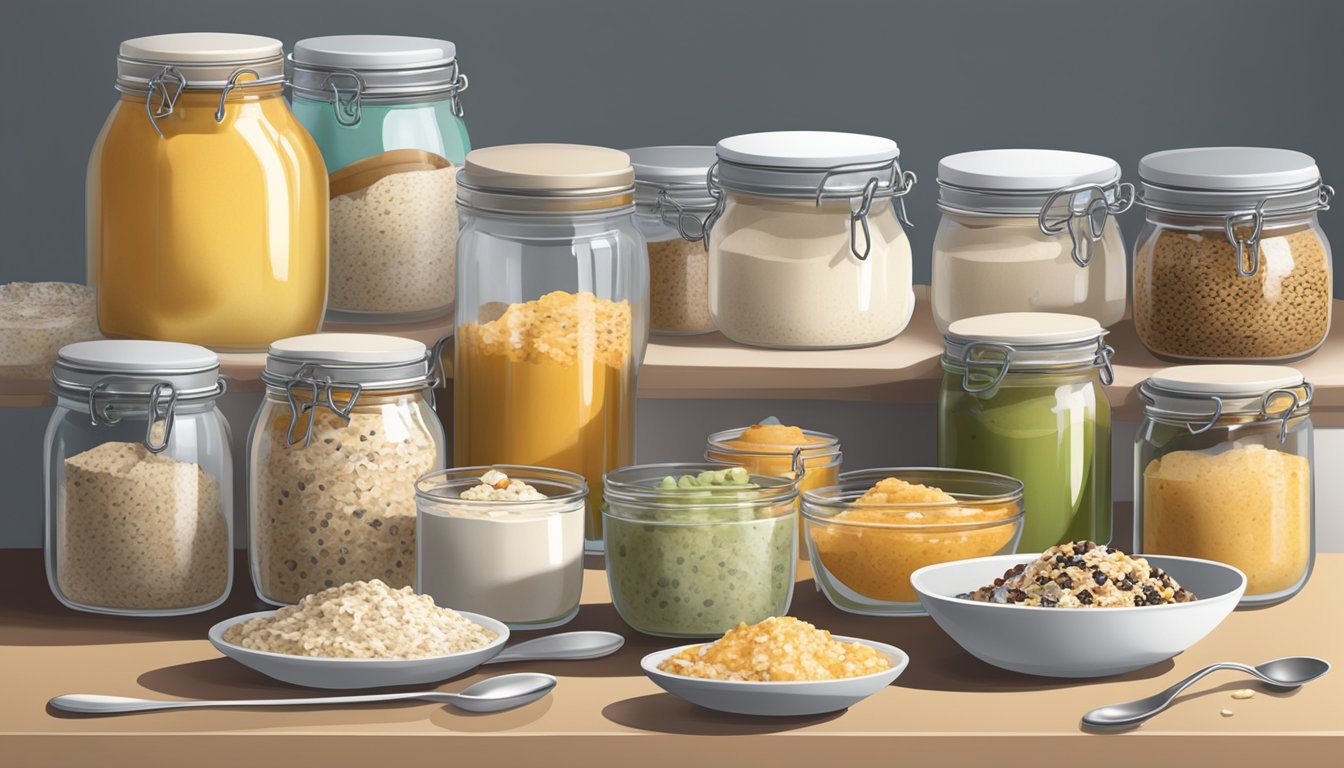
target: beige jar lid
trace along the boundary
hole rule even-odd
[[[131,39],[121,42],[118,59],[118,87],[124,90],[143,91],[168,69],[182,78],[184,90],[219,90],[248,70],[253,74],[244,84],[281,82],[283,78],[283,43],[273,38],[246,34],[198,32],[157,35]]]
[[[468,208],[506,212],[575,212],[605,210],[630,206],[633,202],[635,173],[629,156],[623,151],[594,146],[563,144],[523,144],[500,146],[474,150],[467,155],[464,167],[458,176],[458,203]]]
[[[1114,351],[1103,342],[1107,331],[1093,318],[1071,314],[1036,312],[1012,312],[977,316],[952,322],[944,336],[945,349],[942,361],[945,369],[962,372],[964,389],[970,393],[993,392],[1008,372],[1061,372],[1098,368],[1103,383],[1109,384],[1114,380],[1110,360]]]
[[[1156,372],[1139,386],[1138,391],[1145,404],[1145,412],[1151,419],[1190,423],[1192,431],[1197,433],[1208,429],[1225,417],[1248,417],[1252,420],[1280,420],[1286,425],[1288,418],[1308,412],[1313,396],[1313,388],[1300,371],[1288,366],[1241,364],[1200,364],[1170,367]]]

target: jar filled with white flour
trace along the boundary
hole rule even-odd
[[[429,395],[437,380],[429,351],[419,341],[382,335],[329,333],[282,339],[270,345],[262,377],[267,391],[252,426],[248,444],[248,470],[251,572],[259,598],[275,605],[293,604],[310,594],[350,582],[378,579],[394,589],[412,585],[416,562],[415,480],[422,475],[445,465],[445,436]]]
[[[938,331],[945,334],[952,322],[974,316],[1011,312],[1055,312],[1091,317],[1105,328],[1120,320],[1124,313],[1127,281],[1125,245],[1115,216],[1127,210],[1134,201],[1134,185],[1121,182],[1121,167],[1112,158],[1075,152],[1031,149],[1005,149],[967,152],[945,157],[939,162],[939,206],[942,216],[933,244],[931,302]]]
[[[181,615],[207,610],[221,604],[229,593],[232,576],[232,474],[228,424],[216,405],[225,388],[216,353],[195,345],[157,341],[97,340],[63,346],[52,372],[51,388],[58,401],[47,429],[45,446],[46,514],[45,560],[49,584],[56,597],[68,607],[84,611],[139,616]]]
[[[903,331],[912,315],[911,248],[901,224],[906,221],[903,198],[914,186],[915,174],[900,169],[898,146],[890,139],[856,134],[807,131],[791,131],[740,135],[721,140],[716,147],[718,161],[709,173],[709,188],[719,203],[705,225],[709,257],[709,305],[714,322],[726,337],[739,343],[772,348],[840,348],[865,346],[887,341]]]

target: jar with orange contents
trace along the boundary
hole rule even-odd
[[[97,288],[99,325],[106,336],[190,342],[217,349],[256,350],[279,338],[315,332],[321,323],[327,292],[327,176],[318,148],[284,103],[282,44],[277,40],[249,35],[194,33],[143,37],[121,43],[116,86],[121,95],[92,149],[87,176],[88,279]]]

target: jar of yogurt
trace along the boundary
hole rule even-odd
[[[606,567],[613,603],[622,619],[634,629],[647,634],[670,637],[716,637],[742,623],[754,623],[789,611],[795,578],[797,538],[796,483],[787,479],[749,473],[745,468],[693,463],[641,465],[622,469],[606,474],[604,520]]]
[[[1103,343],[1106,332],[1095,319],[1075,315],[1022,312],[979,316],[953,322],[945,335],[944,374],[939,397],[937,433],[938,465],[997,473],[1023,481],[1026,515],[1018,552],[1039,552],[1063,542],[1087,540],[1109,544],[1112,525],[1110,462],[1111,411],[1104,387],[1112,382],[1111,349]]]
[[[1120,320],[1124,313],[1127,281],[1125,245],[1115,216],[1132,206],[1134,185],[1120,182],[1121,168],[1112,158],[1075,152],[1029,149],[1004,149],[959,153],[939,160],[939,208],[942,214],[933,246],[931,300],[936,326],[945,334],[950,323],[970,316],[1013,311],[1065,312],[1090,317],[1107,327]]]
[[[1266,605],[1289,599],[1305,585],[1314,563],[1313,434],[1310,412],[1314,390],[1299,371],[1285,366],[1212,364],[1162,369],[1139,386],[1145,412],[1136,437],[1135,492],[1135,541],[1141,544],[1141,551],[1214,560],[1231,564],[1246,573],[1247,587],[1240,605]]]
[[[534,467],[499,465],[448,469],[423,475],[416,483],[418,518],[415,590],[431,596],[439,606],[483,614],[502,621],[512,629],[540,629],[564,625],[578,613],[583,576],[584,512],[588,487],[582,475],[566,471]]]
[[[867,346],[890,340],[905,328],[913,312],[914,297],[911,285],[911,249],[901,224],[908,226],[903,200],[915,183],[915,174],[900,169],[898,145],[890,139],[849,133],[790,131],[740,135],[721,140],[716,147],[718,161],[709,173],[710,190],[719,202],[706,224],[711,315],[722,334],[739,343],[774,348],[838,348]]]

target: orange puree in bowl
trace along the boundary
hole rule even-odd
[[[998,554],[1012,541],[1017,525],[1018,508],[1011,503],[988,506],[965,505],[939,489],[887,477],[827,522],[810,522],[811,537],[825,570],[848,588],[868,598],[896,602],[912,602],[918,599],[910,582],[912,572],[927,565]],[[951,531],[943,527],[1000,521],[1004,524]],[[918,531],[917,526],[939,527],[931,531]]]

